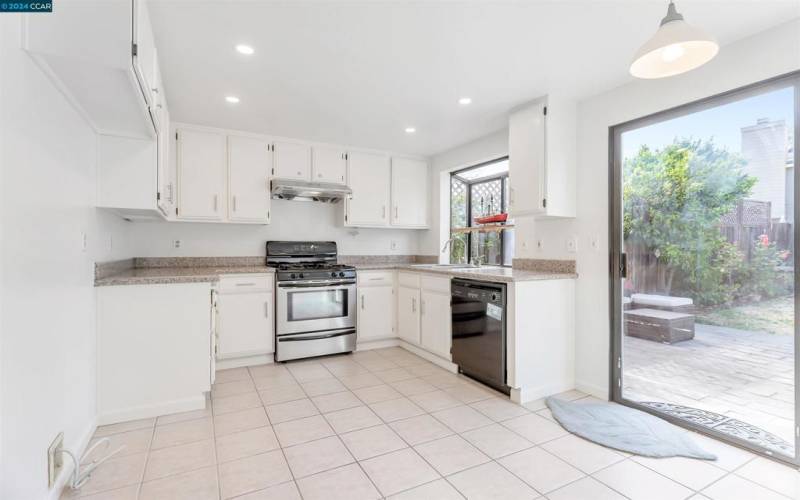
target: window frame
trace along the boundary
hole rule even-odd
[[[467,219],[465,227],[474,227],[472,213],[472,186],[497,180],[501,181],[500,195],[501,197],[500,203],[501,211],[506,205],[506,190],[509,180],[509,172],[482,177],[476,179],[470,180],[459,177],[461,173],[487,166],[496,163],[509,160],[509,156],[505,155],[494,159],[489,160],[467,167],[458,169],[450,172],[449,207],[450,211],[449,224],[450,226],[449,237],[453,239],[453,233],[452,200],[452,187],[453,179],[455,178],[466,186],[466,215]],[[472,259],[472,254],[473,232],[466,233],[465,253],[466,263],[470,263]],[[511,267],[511,263],[507,264],[502,260],[505,253],[505,239],[501,233],[499,239],[500,242],[499,253],[501,260],[500,267]],[[450,254],[448,256],[449,263],[452,253],[452,247],[453,243],[451,242]]]

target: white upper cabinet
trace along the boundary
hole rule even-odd
[[[391,165],[391,225],[400,227],[423,228],[427,227],[428,208],[428,168],[425,162],[416,159],[393,157]]]
[[[160,126],[157,138],[158,156],[157,161],[158,193],[157,195],[159,208],[168,219],[175,216],[176,197],[174,169],[174,163],[169,155],[174,152],[171,146],[172,135],[170,132],[170,122],[169,113],[165,103],[161,103],[157,109],[157,115]]]
[[[275,142],[273,146],[274,152],[274,167],[273,178],[291,179],[311,181],[311,147],[307,144],[288,142]]]
[[[157,90],[161,83],[156,82],[158,75],[156,50],[154,37],[150,21],[148,2],[143,0],[133,0],[134,13],[133,18],[133,63],[135,71],[144,91],[144,95],[147,103],[152,106],[157,95]]]
[[[549,95],[513,112],[509,121],[509,155],[510,209],[512,217],[534,216],[541,217],[576,217],[576,105],[573,101]]]
[[[188,220],[221,220],[225,215],[226,147],[226,136],[220,133],[186,129],[179,129],[177,142],[178,180],[179,187],[178,200],[178,218]]]
[[[268,180],[273,159],[273,153],[268,142],[255,138],[240,136],[228,136],[228,220],[242,222],[269,223],[270,199]]]
[[[391,173],[390,157],[382,154],[350,151],[348,155],[347,166],[348,172],[347,177],[352,194],[345,202],[345,226],[382,227],[388,226],[389,220]]]
[[[341,184],[346,184],[347,154],[343,149],[334,147],[322,146],[314,146],[312,150],[312,181]]]

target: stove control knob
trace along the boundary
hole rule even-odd
[[[293,279],[297,278],[296,277],[296,276],[293,272],[291,275],[290,273],[290,278]]]
[[[336,272],[331,272],[331,277],[335,277],[337,276]]]
[[[345,273],[343,272],[339,272],[339,277],[345,277]]]
[[[302,273],[300,273],[298,277],[301,279],[304,278],[304,274]]]

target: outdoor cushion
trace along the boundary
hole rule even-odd
[[[631,297],[635,304],[665,307],[676,307],[689,305],[693,305],[693,299],[686,297],[677,297],[660,295],[642,294],[633,294]]]

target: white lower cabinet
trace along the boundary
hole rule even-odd
[[[451,317],[450,294],[422,289],[421,294],[421,326],[420,330],[421,336],[421,346],[430,352],[449,359],[451,344]]]
[[[398,299],[397,306],[398,336],[403,340],[443,358],[450,359],[451,332],[450,277],[446,277],[406,272],[399,272],[398,277]]]
[[[398,309],[397,313],[398,323],[398,335],[401,339],[412,343],[416,345],[420,344],[420,311],[419,307],[420,299],[420,292],[418,288],[412,288],[400,285],[398,289]]]
[[[364,285],[359,284],[358,291],[357,333],[359,342],[369,341],[390,338],[395,335],[394,294],[394,288],[392,280],[383,280],[378,272],[376,278],[377,284],[371,284],[368,280],[373,279],[368,273],[359,273],[359,283],[364,282]]]
[[[272,275],[231,275],[221,277],[217,299],[217,340],[217,359],[226,359],[274,353],[274,298],[272,286]]]

